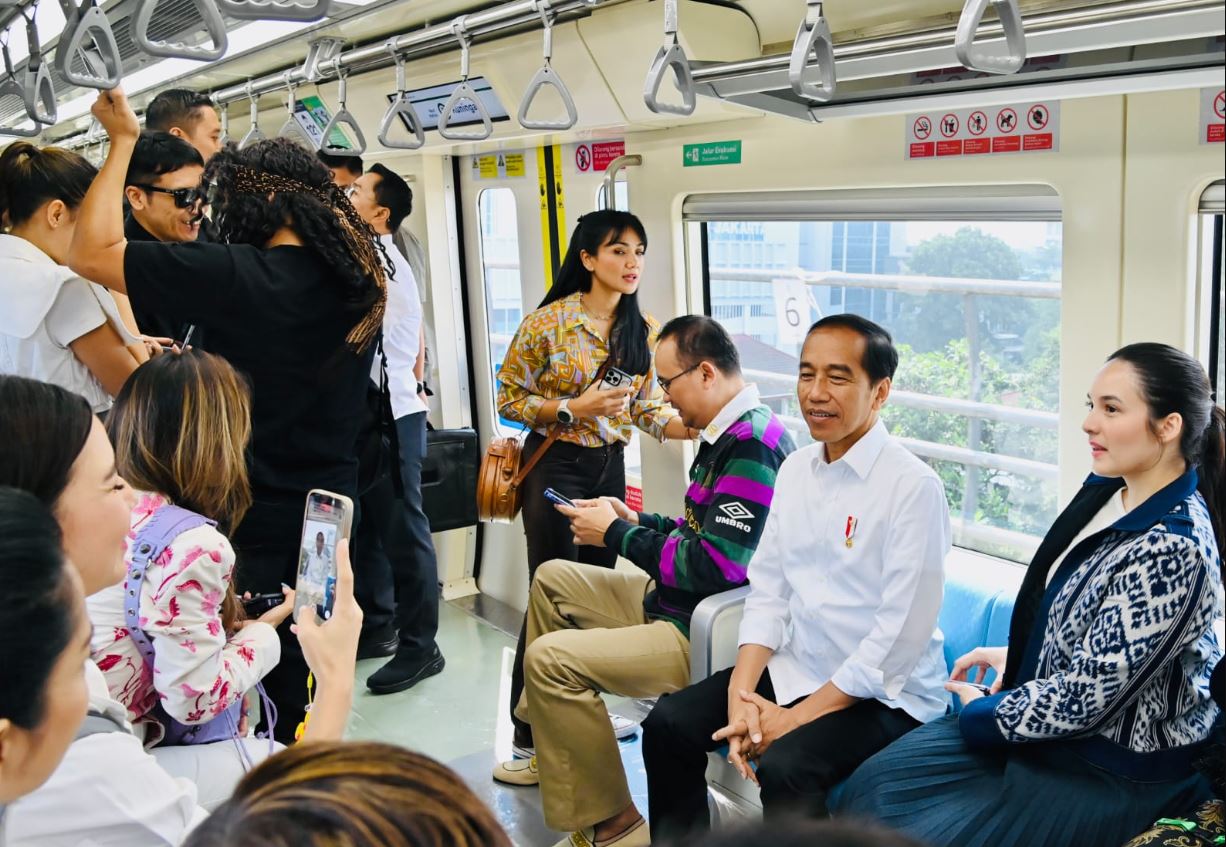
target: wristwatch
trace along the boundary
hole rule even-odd
[[[569,398],[560,401],[555,412],[557,419],[560,423],[568,425],[573,423],[575,419],[574,415],[570,410],[568,405]]]

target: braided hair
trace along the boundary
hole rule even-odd
[[[299,144],[284,138],[272,138],[241,150],[229,145],[210,160],[203,179],[213,189],[210,197],[216,234],[223,243],[265,245],[282,227],[289,226],[308,248],[316,252],[332,273],[328,277],[342,289],[345,301],[363,315],[347,335],[347,342],[360,353],[380,332],[384,312],[386,288],[383,249],[374,232],[353,207],[345,193],[332,182],[329,170]]]

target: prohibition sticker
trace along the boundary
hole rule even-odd
[[[1223,143],[1226,139],[1226,90],[1218,87],[1201,89],[1201,104],[1198,142],[1202,144]]]
[[[1059,101],[1015,103],[1007,105],[911,115],[906,120],[906,159],[952,158],[1059,150]],[[1213,116],[1213,101],[1211,97],[1206,102],[1207,115]]]
[[[1050,119],[1050,115],[1045,104],[1035,104],[1028,109],[1027,114],[1027,123],[1030,128],[1035,131],[1039,131],[1045,129]]]

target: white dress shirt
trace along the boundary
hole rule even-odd
[[[393,417],[397,419],[408,415],[427,411],[416,390],[417,380],[414,369],[420,348],[421,328],[424,314],[416,280],[409,264],[396,246],[392,234],[379,236],[392,270],[387,279],[387,296],[383,326],[383,347],[386,358]],[[378,385],[380,381],[381,357],[375,356],[371,379]]]
[[[925,723],[945,713],[943,637],[937,625],[943,594],[944,559],[952,544],[945,490],[936,474],[895,440],[880,421],[837,461],[828,464],[822,442],[791,453],[779,470],[765,530],[748,570],[751,588],[739,634],[739,644],[759,644],[775,651],[768,666],[777,701],[784,705],[812,693],[829,681],[851,697],[879,700]]]

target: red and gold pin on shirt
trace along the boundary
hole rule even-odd
[[[845,530],[845,546],[849,549],[853,547],[853,540],[858,524],[858,518],[848,515]]]

